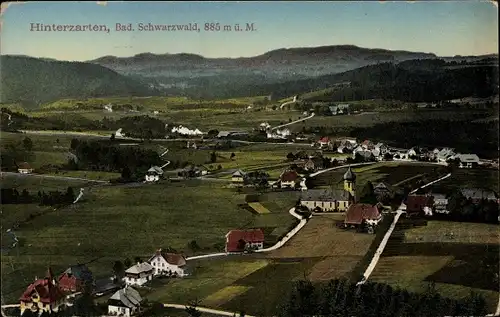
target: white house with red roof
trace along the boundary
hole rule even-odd
[[[29,174],[33,172],[33,168],[26,162],[21,162],[23,163],[18,164],[18,172],[22,174]]]
[[[187,275],[186,270],[186,260],[184,256],[180,254],[174,253],[170,253],[165,251],[160,248],[155,253],[148,261],[153,267],[155,276],[178,276],[182,277]]]
[[[301,179],[299,175],[296,171],[292,170],[285,170],[280,176],[280,186],[282,189],[285,188],[294,188],[300,183]]]
[[[264,242],[264,232],[260,229],[251,229],[249,230],[233,230],[229,231],[226,235],[226,243],[225,252],[243,252],[249,250],[262,249]]]
[[[320,147],[327,146],[330,144],[331,144],[331,142],[330,138],[325,136],[325,137],[320,138],[318,141],[318,143]]]

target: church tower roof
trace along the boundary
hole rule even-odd
[[[352,170],[350,166],[349,167],[347,171],[344,175],[344,177],[343,175],[344,180],[349,181],[355,181],[356,177],[356,176]]]

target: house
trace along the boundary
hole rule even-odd
[[[187,275],[186,270],[186,260],[184,256],[180,254],[166,252],[160,248],[155,253],[148,261],[154,268],[154,275],[181,276]]]
[[[316,171],[324,168],[323,159],[324,158],[318,157],[311,157],[304,163],[304,167],[303,168],[307,171]]]
[[[471,168],[476,167],[479,165],[480,161],[479,157],[475,154],[459,154],[454,157],[459,161],[459,167],[462,168]]]
[[[455,154],[453,149],[449,148],[443,148],[436,154],[436,158],[438,162],[445,162],[450,159],[454,157]]]
[[[349,206],[348,210],[346,211],[344,223],[345,226],[356,227],[360,227],[367,226],[371,228],[379,223],[382,219],[382,215],[379,211],[377,207],[370,204],[357,203]],[[372,232],[373,228],[368,231]]]
[[[292,170],[285,170],[280,176],[280,186],[282,189],[285,188],[295,188],[300,182],[300,177],[296,171]]]
[[[313,189],[302,192],[300,201],[300,205],[305,207],[312,211],[321,211],[325,212],[338,211],[345,211],[353,201],[354,199],[350,193],[344,190],[324,189]]]
[[[152,280],[154,271],[154,267],[147,262],[138,262],[137,264],[129,268],[125,272],[125,277],[123,278],[124,282],[128,285],[142,285],[147,282]]]
[[[133,315],[139,311],[141,304],[143,300],[138,291],[129,286],[125,286],[125,288],[119,290],[110,297],[108,301],[108,315],[112,315],[123,316],[128,317]]]
[[[26,162],[21,162],[23,163],[18,164],[18,172],[22,174],[29,174],[33,172],[33,168]]]
[[[60,275],[58,281],[58,285],[62,291],[67,292],[83,292],[83,291],[93,287],[94,281],[92,272],[89,269],[85,264],[79,264],[71,266]]]
[[[448,200],[446,195],[442,194],[436,194],[432,194],[432,195],[434,203],[434,210],[436,213],[447,214],[450,212],[447,207],[448,205]]]
[[[331,143],[331,141],[329,137],[323,137],[318,140],[318,143],[320,147],[327,146]]]
[[[232,174],[232,178],[231,179],[233,183],[242,184],[244,183],[247,178],[247,173],[241,170],[238,170]]]
[[[366,150],[372,150],[376,147],[375,146],[372,141],[368,140],[366,140],[361,143],[361,147]]]
[[[493,192],[492,191],[478,188],[464,188],[460,190],[461,194],[467,199],[471,199],[473,203],[478,203],[484,200],[494,201],[498,201],[497,195]]]
[[[339,104],[330,106],[329,105],[329,109],[332,115],[337,115],[350,114],[350,104]]]
[[[44,312],[50,313],[57,312],[65,305],[65,295],[56,284],[51,269],[49,268],[44,279],[35,279],[35,282],[29,285],[20,298],[20,306],[21,316],[27,309],[34,313],[40,315]]]
[[[382,201],[386,199],[390,199],[394,197],[395,192],[392,186],[384,182],[381,182],[374,185],[373,188],[374,193],[377,198],[378,201]]]
[[[374,150],[378,150],[379,151],[381,155],[385,154],[389,149],[387,145],[383,143],[380,142],[374,145]]]
[[[229,231],[226,235],[226,245],[225,252],[242,252],[247,250],[258,249],[262,249],[264,241],[264,232],[260,229],[254,229],[250,230],[233,230]]]
[[[408,217],[423,214],[430,216],[432,216],[432,211],[434,204],[433,196],[425,195],[409,195],[406,200],[406,212]]]
[[[416,157],[420,155],[420,150],[416,147],[412,147],[409,151],[408,149],[407,155],[409,158],[414,157]]]
[[[163,174],[163,170],[160,167],[156,166],[152,166],[147,172],[145,176],[145,181],[148,182],[154,182],[159,181]]]

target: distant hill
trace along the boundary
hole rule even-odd
[[[27,107],[35,107],[41,103],[66,98],[81,98],[107,96],[145,96],[155,94],[155,90],[151,89],[147,84],[135,79],[127,77],[105,67],[89,63],[77,62],[66,62],[22,56],[0,55],[0,79],[1,83],[0,102],[5,103],[21,103]]]
[[[289,79],[294,76],[316,76],[341,72],[359,67],[381,62],[393,61],[397,62],[412,59],[437,58],[433,53],[427,53],[363,48],[351,45],[337,45],[335,46],[308,47],[272,50],[264,54],[253,57],[231,58],[206,58],[202,56],[193,54],[160,54],[144,53],[129,57],[121,57],[107,56],[89,61],[115,70],[119,73],[140,75],[147,77],[197,78],[211,76],[226,76],[243,75],[254,76],[266,73],[266,81]]]

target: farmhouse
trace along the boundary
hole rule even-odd
[[[162,175],[163,175],[163,171],[160,167],[156,166],[152,166],[147,172],[145,176],[145,181],[148,182],[154,182],[159,181]]]
[[[125,277],[123,278],[124,282],[128,285],[142,285],[149,281],[151,281],[153,276],[154,271],[154,267],[147,262],[142,262],[135,265],[129,268],[125,272]]]
[[[455,154],[452,148],[442,148],[436,155],[437,161],[440,162],[445,162],[453,157]]]
[[[360,157],[363,161],[371,161],[375,159],[374,155],[371,151],[365,150],[361,150],[354,153],[353,154],[353,159],[356,159],[356,157]]]
[[[250,230],[233,230],[229,231],[226,235],[226,245],[225,252],[241,252],[250,250],[255,249],[262,249],[264,241],[264,232],[260,229],[254,229]]]
[[[295,188],[300,182],[300,177],[296,171],[292,170],[285,170],[280,176],[280,186],[282,189],[285,188]]]
[[[94,282],[93,275],[92,273],[85,264],[78,264],[70,267],[65,271],[61,274],[58,280],[58,284],[61,290],[67,292],[82,292],[87,289],[93,286]]]
[[[368,140],[366,140],[361,143],[361,147],[366,150],[372,150],[376,147],[375,146],[372,141]]]
[[[18,172],[22,174],[29,174],[33,172],[33,168],[26,162],[21,162],[23,163],[18,164]]]
[[[318,144],[320,147],[327,146],[331,143],[331,141],[329,137],[323,137],[318,140]]]
[[[346,114],[350,114],[350,104],[336,104],[338,105],[333,105],[329,107],[330,110],[332,115],[339,115]]]
[[[318,157],[311,157],[306,161],[304,165],[304,169],[307,171],[316,171],[324,168],[323,159],[324,158]]]
[[[245,181],[247,177],[247,175],[244,171],[240,170],[238,170],[232,174],[232,182],[238,184],[243,184]]]
[[[183,255],[174,253],[168,253],[160,248],[155,253],[148,261],[154,268],[154,275],[173,276],[183,276],[187,275],[185,271],[186,267],[186,260]]]
[[[320,212],[322,211],[326,212],[337,211],[345,211],[353,201],[354,199],[349,192],[344,190],[324,189],[311,189],[313,190],[308,190],[303,193],[300,200],[300,204],[305,207],[312,211]]]
[[[406,200],[406,210],[407,216],[411,216],[423,214],[431,216],[432,214],[432,210],[434,203],[433,196],[423,195],[409,195]]]
[[[125,288],[119,290],[111,296],[108,302],[108,314],[128,317],[133,315],[140,310],[140,306],[143,300],[139,293],[131,287],[125,285]]]
[[[447,209],[448,204],[448,200],[446,195],[442,194],[432,194],[433,199],[434,203],[434,211],[437,213],[448,214],[449,212],[448,207]]]
[[[44,312],[50,313],[59,311],[65,303],[65,297],[63,293],[54,281],[51,269],[49,267],[45,279],[36,279],[34,283],[30,284],[20,298],[20,307],[21,315],[27,310],[40,315]]]
[[[368,226],[371,233],[373,229],[373,226],[377,225],[382,218],[382,215],[379,211],[377,207],[369,204],[356,203],[358,204],[352,204],[348,209],[345,215],[345,220],[344,222],[345,226],[358,227]]]
[[[373,190],[374,193],[377,198],[378,201],[383,201],[387,199],[391,199],[395,196],[395,192],[394,188],[390,185],[384,182],[380,182],[380,183],[374,185]]]
[[[479,157],[475,154],[459,154],[454,157],[459,161],[459,167],[462,168],[471,168],[476,167],[479,165],[480,161]]]

